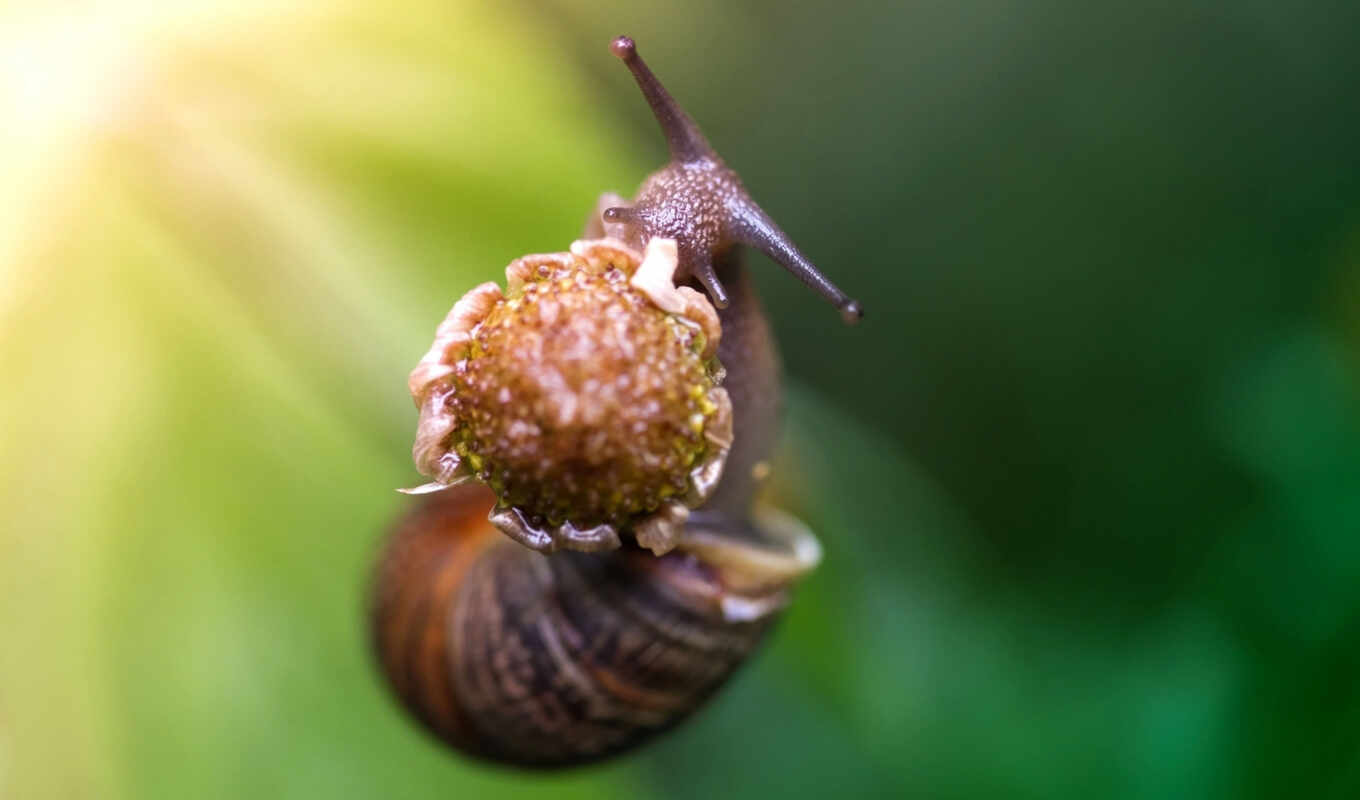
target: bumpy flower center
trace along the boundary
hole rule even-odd
[[[472,333],[466,357],[455,364],[445,409],[458,421],[449,444],[468,467],[497,491],[502,501],[556,525],[569,520],[575,525],[622,524],[688,492],[689,471],[710,447],[703,433],[716,408],[711,398],[716,364],[703,356],[706,345],[700,326],[662,310],[629,283],[629,275],[617,264],[542,263],[541,264],[534,267],[521,290],[497,302]]]

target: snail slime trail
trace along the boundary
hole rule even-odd
[[[428,482],[405,492],[423,495],[393,526],[376,569],[371,612],[372,640],[384,676],[407,709],[435,735],[465,754],[511,765],[550,768],[600,761],[643,743],[700,707],[752,653],[787,602],[793,587],[822,557],[816,537],[791,515],[753,503],[774,446],[781,393],[777,348],[759,300],[741,262],[741,244],[759,249],[829,301],[849,323],[862,317],[861,307],[824,276],[760,207],[646,65],[631,38],[618,37],[610,48],[631,72],[667,139],[671,161],[645,179],[632,200],[603,194],[582,235],[563,252],[523,256],[507,266],[505,286],[481,284],[456,301],[408,383],[419,416],[412,457]]]

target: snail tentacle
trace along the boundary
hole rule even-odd
[[[632,39],[624,36],[616,38],[610,48],[629,68],[667,139],[673,161],[646,179],[632,207],[615,206],[603,212],[604,221],[636,227],[635,242],[658,236],[676,239],[680,243],[681,267],[707,290],[715,306],[726,307],[727,295],[712,266],[713,256],[737,243],[756,247],[835,306],[848,324],[863,318],[862,306],[830,281],[752,199],[739,178],[713,150],[695,122],[680,107],[643,60]]]
[[[715,157],[713,150],[694,121],[673,98],[638,54],[635,43],[629,36],[619,36],[611,44],[611,50],[628,67],[654,114],[667,141],[673,162],[689,162]]]

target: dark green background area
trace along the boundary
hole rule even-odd
[[[59,203],[13,261],[12,298],[0,309],[0,687],[0,797],[1069,797],[1130,798],[1353,797],[1360,792],[1360,163],[1360,8],[1353,3],[1103,4],[1041,2],[837,3],[356,0],[262,15],[243,26],[206,12],[183,29],[143,34],[143,17],[111,16],[121,36],[145,35],[145,77],[119,96],[121,116],[60,161]],[[384,527],[404,507],[414,418],[404,379],[454,298],[520,254],[564,249],[601,190],[629,193],[666,153],[644,102],[606,44],[626,32],[757,198],[820,267],[868,309],[856,328],[762,257],[750,260],[782,345],[790,384],[785,445],[774,475],[779,497],[818,531],[827,553],[768,645],[704,713],[655,745],[613,764],[552,777],[494,770],[449,756],[400,714],[370,665],[363,619],[369,570]]]

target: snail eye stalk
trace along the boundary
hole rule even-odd
[[[629,36],[619,36],[611,43],[611,50],[629,69],[653,112],[667,140],[673,161],[682,163],[696,161],[716,155],[696,124],[667,91],[637,52],[635,43]]]
[[[692,118],[682,109],[643,60],[632,38],[620,35],[611,44],[611,51],[628,67],[667,140],[672,162],[649,178],[642,187],[634,206],[607,208],[603,219],[640,229],[640,239],[660,237],[677,239],[683,271],[705,288],[716,306],[725,308],[729,299],[713,266],[714,257],[732,245],[741,243],[761,251],[837,308],[845,322],[852,324],[863,318],[863,307],[829,280],[752,199],[735,172],[728,168],[714,151]]]

